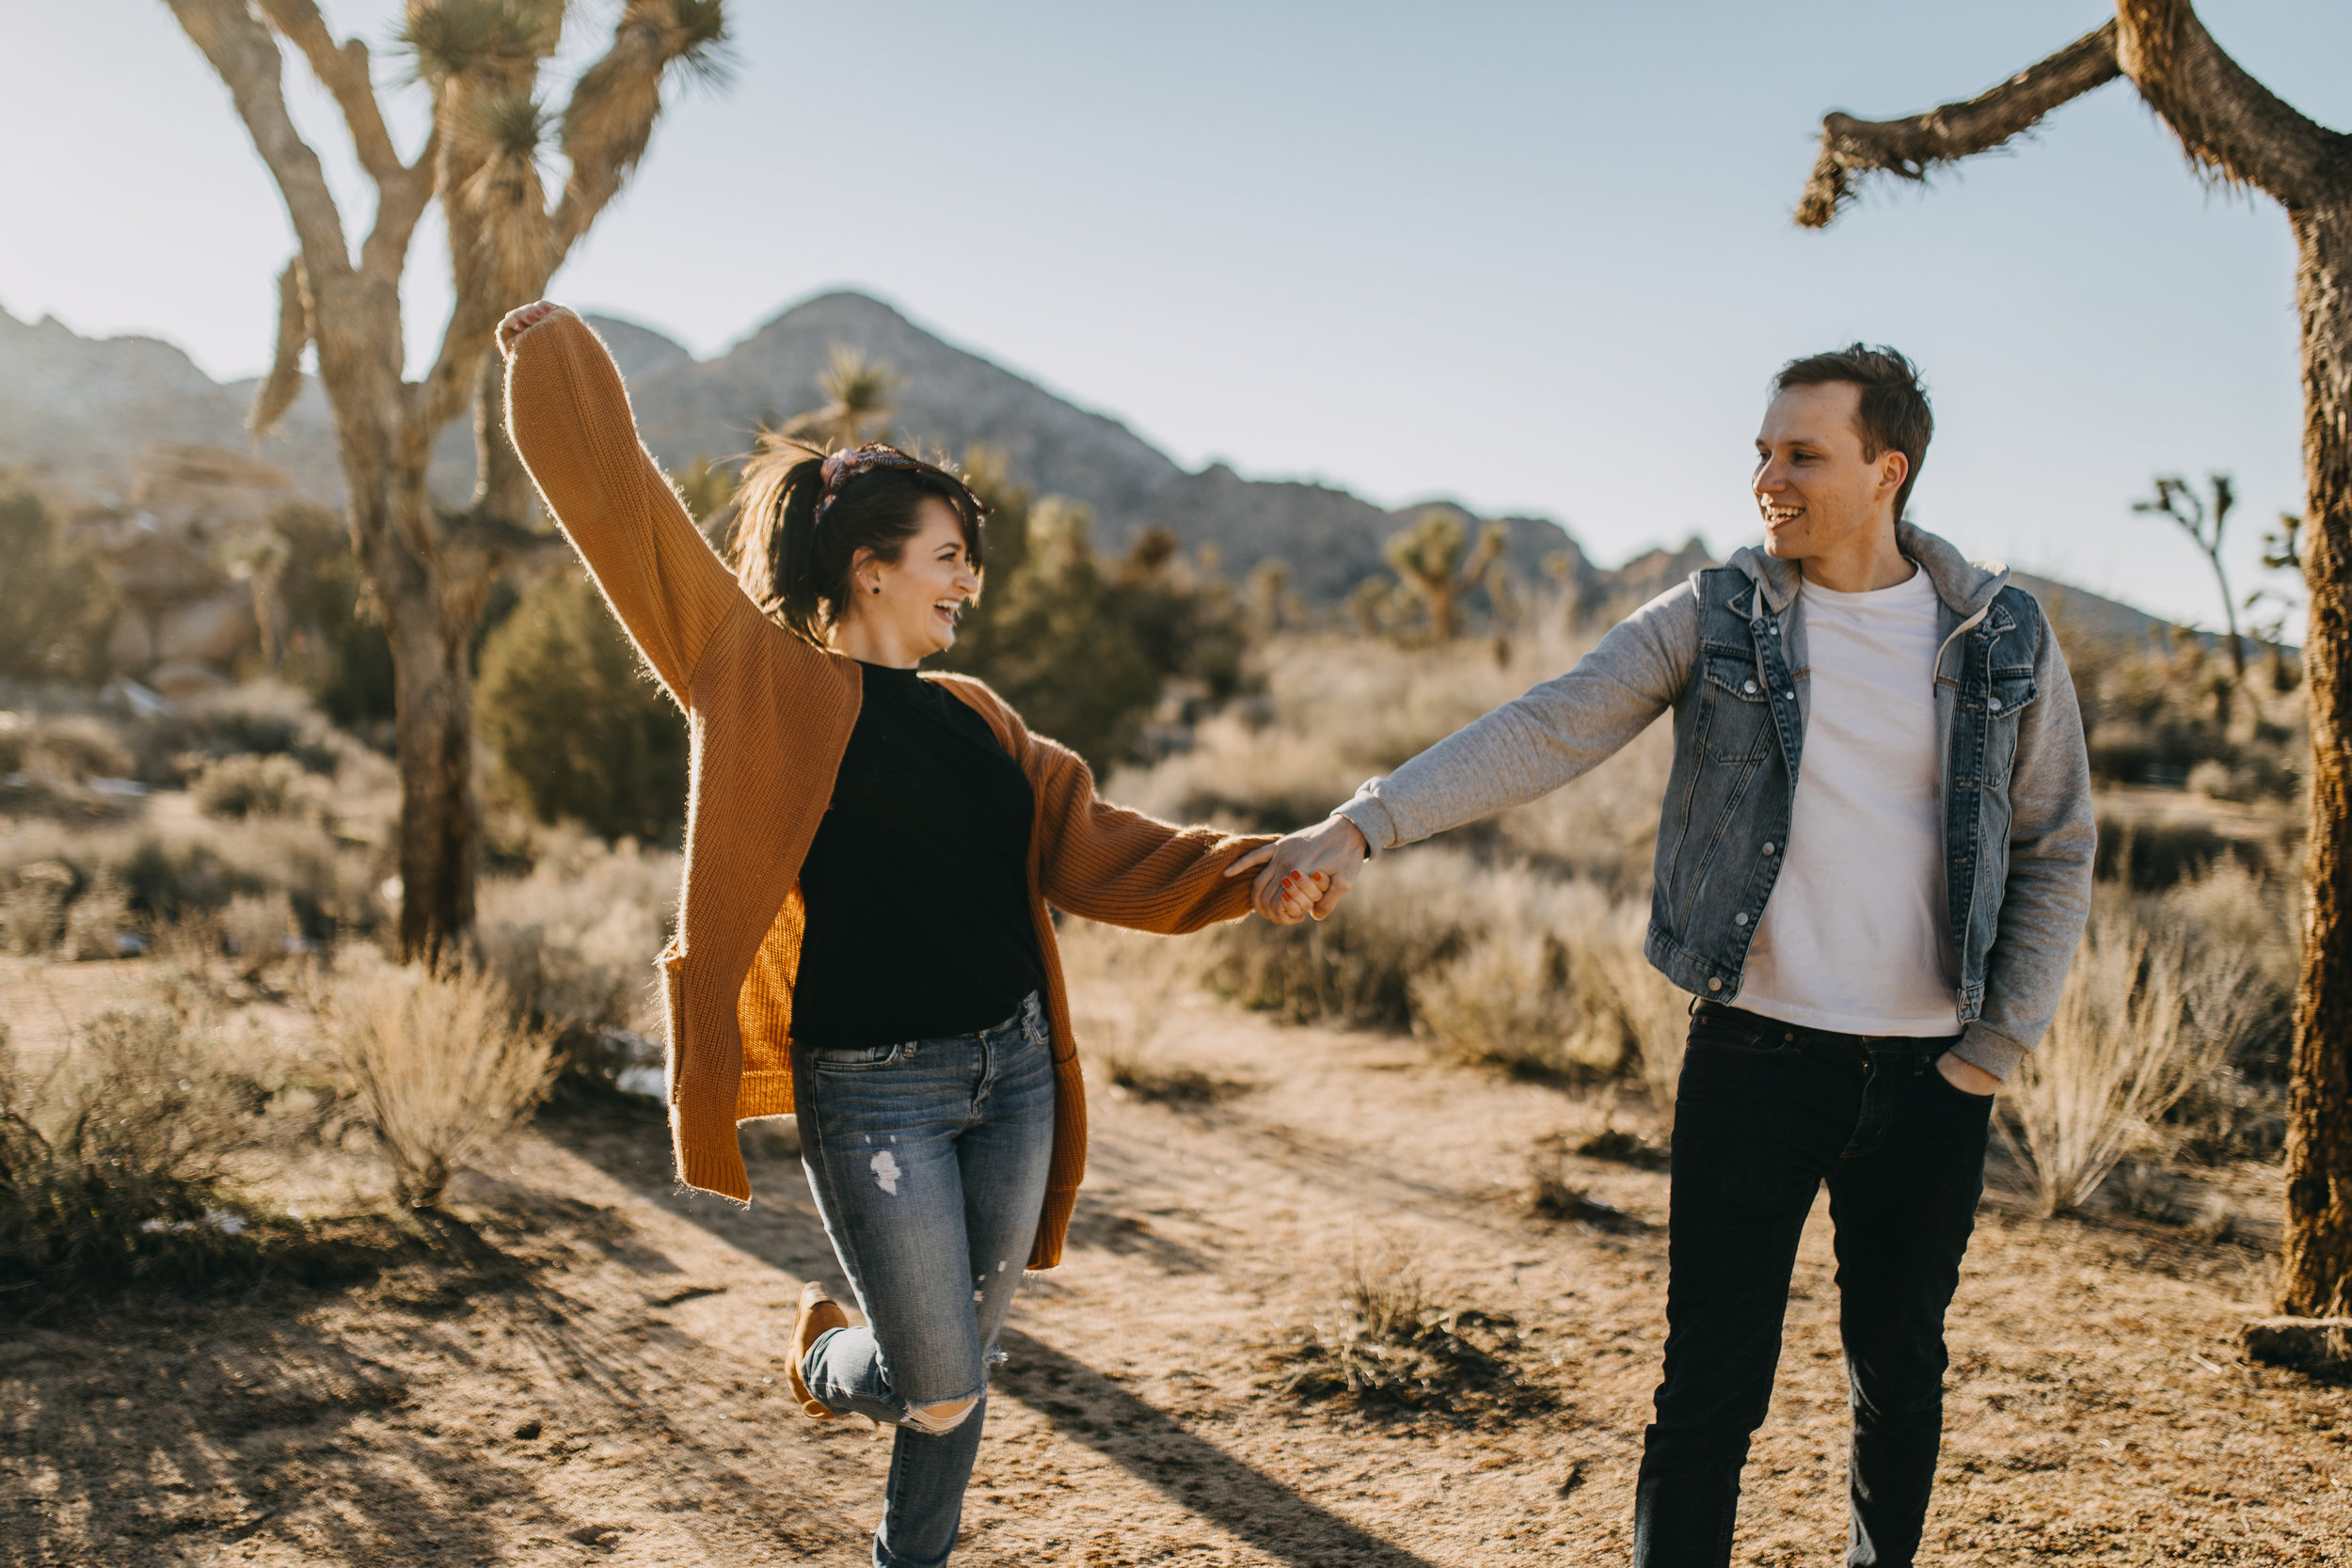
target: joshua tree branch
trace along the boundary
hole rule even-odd
[[[272,25],[302,52],[315,76],[340,105],[361,165],[381,191],[406,172],[387,128],[373,89],[368,47],[356,38],[337,47],[314,0],[257,0],[258,8]]]
[[[2278,98],[2233,60],[2205,30],[2187,0],[2119,0],[2115,56],[2120,67],[2180,140],[2192,161],[2229,179],[2259,187],[2292,210],[2352,196],[2352,137],[2317,124]]]
[[[677,62],[706,55],[720,40],[719,7],[694,5],[691,0],[627,0],[608,52],[579,79],[562,119],[562,147],[571,169],[553,218],[554,259],[559,261],[585,233],[643,157],[660,109],[660,88],[665,73]]]
[[[437,123],[416,162],[403,169],[396,180],[381,184],[375,224],[361,248],[361,269],[371,277],[395,282],[401,274],[416,226],[435,196],[441,134]]]
[[[248,431],[257,437],[269,434],[299,394],[301,384],[301,357],[312,336],[310,305],[306,297],[302,259],[296,255],[282,271],[278,279],[279,309],[274,361],[271,371],[258,391],[247,422]]]
[[[1799,226],[1825,228],[1853,196],[1852,176],[1880,171],[1915,182],[1924,180],[1931,168],[2000,145],[2033,127],[2053,109],[2122,73],[2117,56],[2117,23],[2111,22],[1983,94],[1902,119],[1873,122],[1835,111],[1824,117],[1820,156],[1795,212]]]
[[[341,218],[316,153],[299,137],[287,109],[282,91],[282,58],[270,29],[239,0],[167,0],[176,18],[230,91],[233,103],[279,189],[299,241],[307,269],[314,286],[326,276],[349,273],[351,262]]]

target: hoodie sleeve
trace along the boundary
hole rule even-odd
[[[1617,752],[1674,704],[1687,684],[1697,643],[1698,611],[1694,588],[1687,579],[1625,618],[1568,672],[1532,689],[1406,762],[1386,777],[1370,780],[1338,811],[1355,823],[1375,851],[1406,845],[1549,794]]]
[[[2033,672],[2039,698],[2022,715],[2009,789],[2010,818],[2008,868],[1994,938],[1986,958],[1985,994],[1979,1017],[1968,1025],[1953,1053],[1999,1078],[2007,1079],[2049,1028],[2089,916],[2097,835],[2086,742],[2074,689],[2056,635],[2044,616]]]

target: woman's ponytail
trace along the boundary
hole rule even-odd
[[[927,498],[945,501],[957,515],[972,568],[979,570],[983,558],[981,525],[986,509],[977,495],[953,472],[878,443],[827,456],[800,441],[763,433],[738,488],[730,553],[739,586],[771,619],[822,648],[850,590],[850,572],[861,549],[894,563],[920,524],[919,508]]]
[[[817,513],[824,490],[821,454],[796,442],[763,436],[759,451],[747,462],[739,490],[732,551],[738,582],[765,612],[820,647],[825,641],[826,607],[817,545]]]

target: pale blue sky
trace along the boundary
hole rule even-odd
[[[2058,112],[2034,142],[1916,191],[1879,191],[1825,235],[1788,224],[1824,108],[1884,117],[1971,93],[2058,48],[2107,14],[2095,0],[1819,0],[1811,5],[1341,4],[1039,0],[819,7],[757,0],[737,6],[738,68],[731,89],[681,93],[637,182],[554,285],[558,297],[646,321],[708,355],[817,289],[866,288],[934,329],[1129,423],[1190,465],[1222,457],[1250,475],[1321,477],[1391,505],[1434,495],[1560,517],[1605,562],[1697,531],[1722,550],[1756,531],[1744,484],[1762,384],[1781,358],[1854,337],[1898,343],[1926,366],[1941,421],[1914,511],[1971,551],[2060,574],[2179,616],[2217,618],[2204,566],[2185,541],[2128,512],[2156,469],[2233,469],[2245,499],[2233,560],[2246,583],[2263,525],[2301,501],[2292,243],[2269,201],[2207,191],[2122,82]],[[268,356],[273,276],[291,247],[283,213],[221,90],[158,0],[0,0],[0,308],[94,333],[156,332],[219,374],[252,373]],[[2333,0],[2206,0],[2200,12],[2238,60],[2307,113],[2352,128],[2352,8]],[[441,263],[424,239],[412,261],[411,321],[428,342]],[[339,29],[387,38],[390,0],[326,0]],[[609,19],[609,0],[579,6],[580,35]]]

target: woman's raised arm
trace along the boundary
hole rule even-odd
[[[728,612],[750,602],[699,531],[639,438],[624,383],[605,346],[589,326],[569,309],[544,302],[517,309],[501,325],[500,342],[507,362],[507,426],[512,439],[555,520],[586,562],[611,606],[649,664],[682,706],[690,705],[689,684],[703,653]]]

